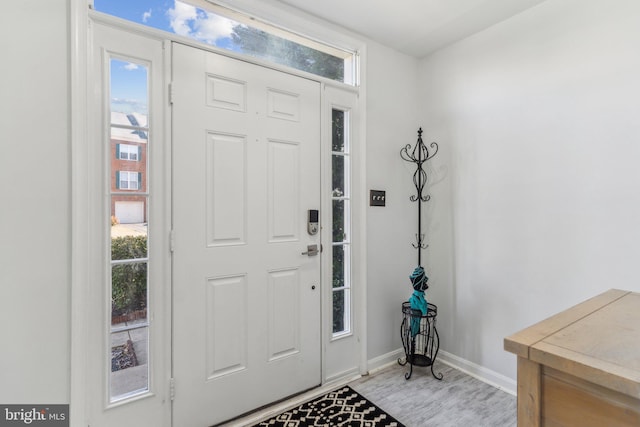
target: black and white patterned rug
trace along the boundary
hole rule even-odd
[[[300,427],[315,426],[332,427],[336,426],[349,427],[403,427],[405,426],[348,386],[344,386],[323,396],[310,401],[255,425],[254,427]]]

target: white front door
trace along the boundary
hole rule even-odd
[[[173,371],[175,386],[173,426],[211,426],[321,383],[320,306],[320,255],[303,254],[311,244],[320,248],[320,233],[311,236],[307,227],[308,210],[320,208],[320,84],[312,81],[183,45],[173,43],[173,232],[174,238],[173,275]]]

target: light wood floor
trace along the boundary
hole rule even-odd
[[[347,384],[408,427],[516,427],[516,397],[437,361],[433,371],[444,374],[443,380],[439,381],[432,377],[429,368],[415,367],[411,379],[405,380],[404,375],[408,370],[408,366],[402,367],[396,363],[371,375],[362,377]],[[341,384],[333,384],[314,389],[288,400],[260,410],[246,416],[221,425],[225,427],[249,426],[338,388]]]
[[[408,371],[408,365],[404,367],[395,364],[373,375],[363,377],[348,384],[354,389],[408,427],[476,427],[481,426],[491,427],[516,426],[516,397],[441,363],[436,362],[433,370],[437,373],[441,372],[444,376],[441,382],[432,377],[429,368],[414,367],[412,378],[405,380],[404,373]]]

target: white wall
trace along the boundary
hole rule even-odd
[[[639,291],[638,270],[640,231],[640,34],[640,3],[635,0],[549,0],[532,9],[428,57],[420,63],[421,116],[430,136],[440,143],[447,168],[443,183],[434,186],[435,216],[439,223],[432,226],[432,245],[429,258],[437,286],[432,287],[430,299],[439,304],[439,325],[443,350],[515,379],[515,356],[503,351],[503,337],[612,287]]]
[[[370,41],[367,45],[367,103],[366,107],[367,121],[366,136],[367,158],[367,189],[386,190],[386,207],[367,207],[367,242],[368,246],[367,297],[367,355],[369,360],[381,357],[402,347],[399,330],[402,318],[401,303],[407,300],[413,291],[408,278],[417,264],[417,252],[412,246],[417,228],[417,206],[408,199],[416,191],[411,180],[415,166],[401,160],[399,151],[407,144],[415,144],[418,127],[418,100],[416,88],[418,80],[418,60]]]
[[[0,401],[4,404],[69,403],[70,291],[70,170],[68,75],[68,0],[25,0],[17,2],[4,2],[0,20],[0,51],[3,55],[0,70],[0,132],[2,136],[0,162]]]

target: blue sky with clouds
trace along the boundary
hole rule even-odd
[[[231,40],[230,35],[236,22],[176,0],[94,0],[94,6],[95,10],[119,17],[131,21],[190,38],[216,46],[232,50],[237,50]],[[112,110],[122,112],[139,112],[147,115],[147,69],[143,66],[113,59],[111,66],[111,84]]]
[[[137,64],[117,59],[112,59],[110,64],[111,82],[111,107],[112,111],[128,113],[135,112],[144,114],[148,114],[148,68],[142,64]]]
[[[166,11],[174,6],[174,0],[169,0],[94,0],[94,8],[99,11],[123,18],[134,22],[143,23],[150,26],[168,31],[170,31],[169,22],[165,15]]]

